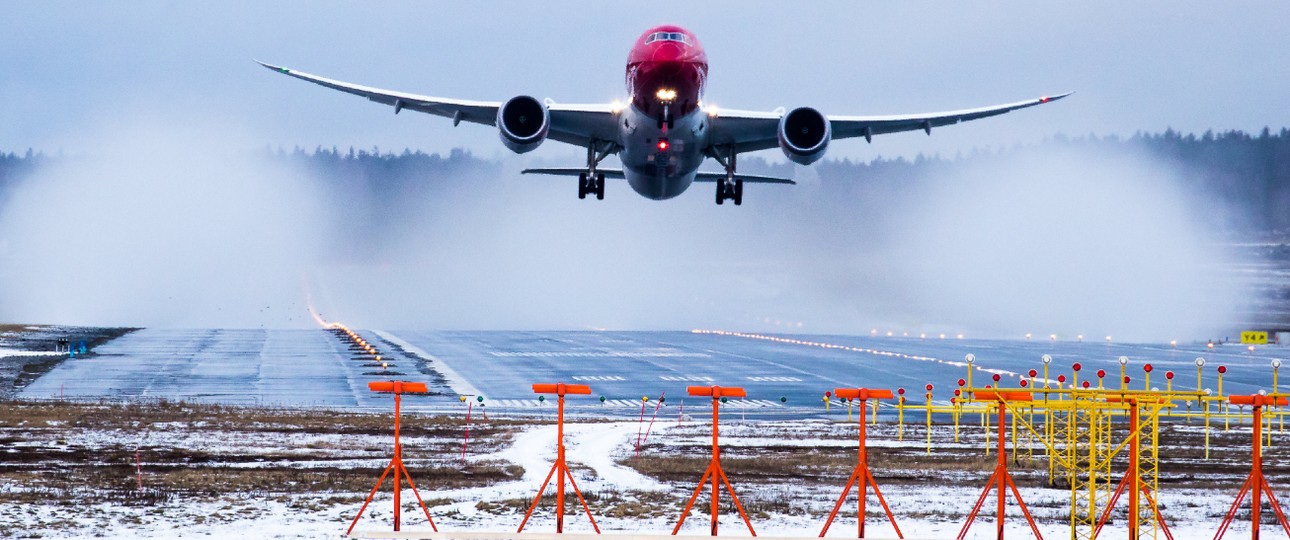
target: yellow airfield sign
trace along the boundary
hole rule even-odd
[[[1268,332],[1264,331],[1243,331],[1241,334],[1241,344],[1262,344],[1264,345],[1268,343]]]

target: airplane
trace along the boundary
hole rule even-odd
[[[765,112],[719,109],[703,102],[709,67],[704,48],[692,32],[670,24],[647,29],[630,50],[626,67],[627,103],[602,104],[562,104],[521,94],[504,102],[451,99],[400,92],[348,83],[257,61],[268,69],[394,107],[395,115],[405,109],[450,118],[455,127],[463,121],[497,127],[503,144],[516,153],[530,152],[549,139],[586,148],[586,165],[579,168],[526,168],[523,173],[579,177],[578,197],[604,199],[606,178],[626,179],[633,191],[648,199],[667,200],[684,193],[694,181],[716,183],[715,202],[719,205],[728,199],[741,206],[744,183],[795,184],[791,179],[745,174],[737,171],[737,155],[779,147],[791,162],[807,166],[822,158],[831,140],[862,137],[871,142],[874,135],[921,130],[930,135],[932,128],[988,117],[1061,99],[1070,93],[993,106],[924,114],[873,116],[827,116],[811,106]],[[614,153],[619,156],[623,169],[599,169],[600,162]],[[723,167],[725,172],[704,172],[697,169],[710,157]]]

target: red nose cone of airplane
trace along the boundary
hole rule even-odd
[[[702,46],[695,35],[679,26],[665,25],[652,28],[640,36],[629,53],[626,71],[626,81],[634,107],[651,116],[662,116],[665,108],[672,117],[687,114],[697,108],[703,92],[708,70],[706,55]]]

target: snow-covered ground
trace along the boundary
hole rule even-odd
[[[0,529],[12,536],[128,538],[312,538],[341,536],[359,506],[353,495],[321,494],[262,496],[230,494],[214,498],[177,498],[153,504],[99,502],[71,505],[55,500],[0,504]],[[649,478],[624,465],[631,457],[642,428],[637,422],[580,422],[566,425],[567,459],[594,512],[602,511],[606,495],[633,498],[658,506],[648,516],[595,516],[602,531],[609,533],[668,534],[701,471],[695,469],[692,480],[671,484]],[[471,462],[504,462],[524,468],[522,477],[485,486],[438,490],[430,481],[418,484],[441,530],[514,531],[522,518],[523,507],[498,508],[497,503],[521,499],[526,507],[550,469],[555,456],[555,425],[537,425],[518,432],[507,446],[467,456]],[[979,495],[988,473],[970,468],[918,483],[904,482],[881,486],[906,538],[953,538],[962,526],[962,517]],[[736,491],[745,502],[777,497],[800,502],[805,511],[754,517],[753,524],[759,536],[815,537],[842,487],[808,482],[748,483],[731,474]],[[854,426],[824,422],[750,422],[725,425],[722,436],[732,456],[768,446],[801,446],[804,441],[839,451],[853,447]],[[204,448],[213,452],[248,445],[245,434],[223,433],[207,425],[178,423],[151,427],[148,433],[58,430],[68,447],[91,448],[145,435],[152,444],[181,448]],[[1161,501],[1175,538],[1210,538],[1241,480],[1232,477],[1226,489],[1163,489]],[[703,457],[705,423],[658,422],[651,429],[648,449],[653,455]],[[1022,486],[1020,492],[1038,518],[1045,538],[1068,538],[1069,491]],[[389,442],[386,437],[310,433],[292,435],[289,444],[302,448],[331,444],[378,448]],[[392,515],[387,483],[355,530],[389,530]],[[418,460],[425,460],[426,448],[455,442],[412,437],[403,440],[412,476],[417,479]],[[681,532],[691,535],[707,535],[706,490]],[[994,538],[993,494],[968,538]],[[849,500],[829,536],[844,537],[855,535],[854,499]],[[429,530],[409,493],[405,492],[404,531]],[[871,513],[881,508],[869,498],[868,537],[895,537],[889,523]],[[553,532],[552,505],[543,504],[525,529],[529,532]],[[1010,501],[1008,536],[1030,537],[1024,521]],[[748,532],[735,514],[726,514],[720,524],[724,535],[746,536]],[[581,511],[565,516],[566,532],[592,531]],[[388,457],[375,456],[342,464],[354,467],[377,467]],[[1122,518],[1101,533],[1110,539],[1126,533]],[[909,437],[891,447],[921,448],[921,438]],[[290,460],[290,448],[274,448],[283,460]],[[1248,525],[1236,524],[1232,534],[1248,534]],[[0,490],[11,492],[23,486],[7,485]]]

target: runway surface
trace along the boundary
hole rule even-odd
[[[973,340],[854,336],[740,335],[692,332],[503,332],[359,331],[363,337],[380,347],[387,369],[351,349],[334,334],[321,330],[196,330],[142,329],[100,347],[94,357],[69,359],[24,389],[21,398],[157,398],[241,404],[387,408],[388,397],[371,394],[365,386],[369,381],[394,379],[429,381],[434,395],[405,400],[409,408],[460,406],[460,395],[482,396],[488,409],[519,410],[552,406],[538,401],[529,386],[540,381],[590,384],[594,395],[568,398],[571,407],[623,414],[641,410],[641,397],[666,397],[667,405],[699,406],[702,400],[684,395],[687,385],[746,387],[749,397],[729,404],[750,414],[800,413],[822,408],[823,393],[838,387],[906,388],[909,403],[924,403],[925,385],[932,383],[934,402],[948,402],[958,379],[967,376],[966,353],[976,355],[975,384],[983,387],[995,372],[1011,387],[1031,368],[1042,372],[1041,355],[1052,355],[1049,378],[1072,377],[1072,363],[1083,363],[1080,380],[1093,380],[1098,369],[1107,370],[1106,386],[1118,385],[1120,355],[1129,357],[1130,388],[1144,387],[1144,363],[1152,363],[1151,386],[1165,388],[1165,371],[1175,371],[1174,389],[1193,389],[1196,385],[1195,357],[1206,357],[1202,386],[1217,390],[1217,366],[1226,365],[1222,391],[1229,394],[1272,390],[1271,359],[1285,356],[1290,349],[1272,346],[1250,352],[1238,345],[1222,345],[1210,352],[1203,343],[1182,345]]]

